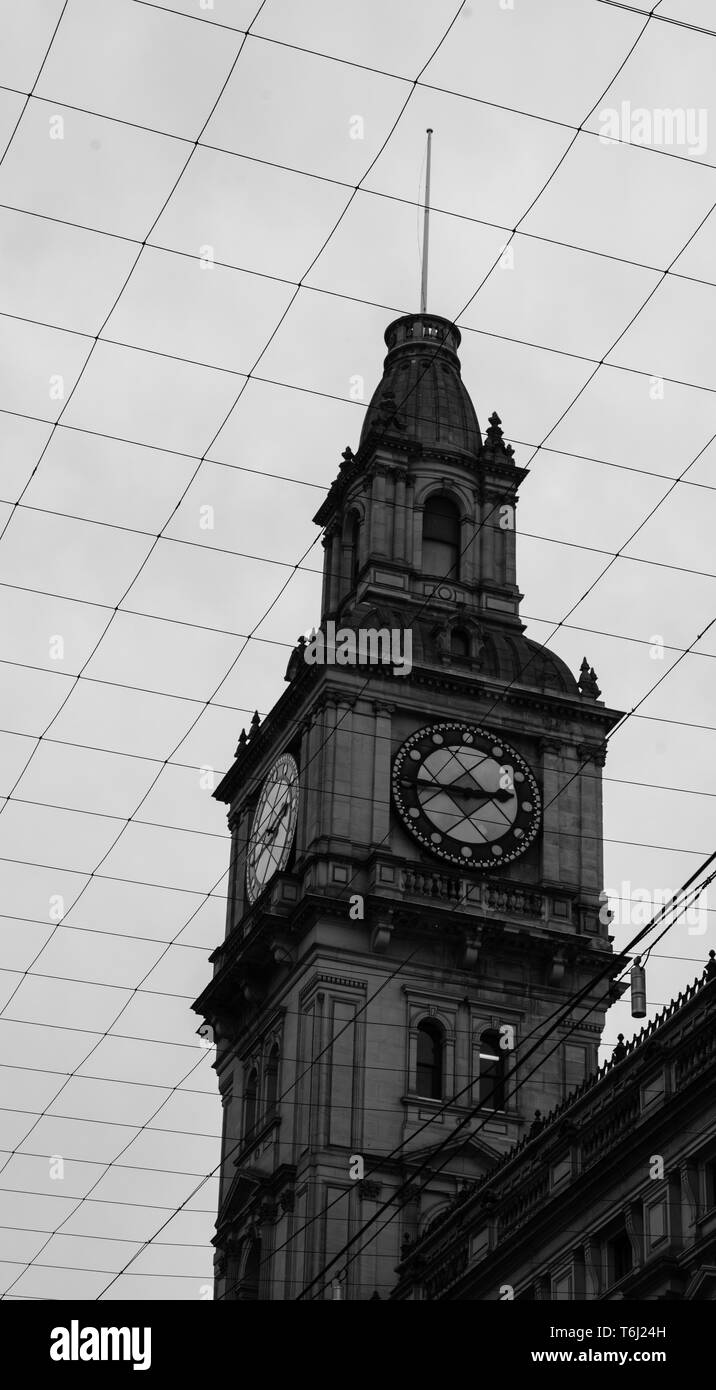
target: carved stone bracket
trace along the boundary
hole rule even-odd
[[[566,958],[564,950],[560,948],[555,951],[553,955],[550,973],[550,983],[555,984],[560,983],[564,977],[566,966]]]
[[[464,940],[464,947],[462,963],[464,969],[475,970],[478,963],[481,942],[478,934],[472,934],[466,933]]]
[[[382,954],[388,950],[394,927],[393,915],[392,911],[381,913],[373,928],[371,935],[371,951]]]
[[[381,1190],[381,1184],[375,1180],[364,1179],[357,1184],[357,1190],[360,1201],[364,1200],[379,1201]]]
[[[604,745],[581,744],[577,748],[577,752],[580,762],[584,763],[589,761],[593,762],[596,766],[604,767],[606,762],[606,749]]]
[[[281,1193],[278,1199],[278,1203],[283,1212],[292,1213],[295,1207],[295,1193],[294,1189],[287,1189]]]

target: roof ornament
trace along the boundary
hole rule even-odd
[[[582,661],[580,669],[580,673],[578,684],[581,694],[588,698],[597,699],[601,693],[594,668],[590,668],[585,656]]]
[[[398,405],[394,393],[391,389],[387,389],[382,394],[376,409],[376,424],[379,429],[385,430],[389,428],[402,433],[406,428],[404,416],[398,412]]]
[[[290,683],[297,677],[306,664],[305,658],[306,638],[303,634],[298,637],[296,644],[291,653],[284,677],[284,680]],[[315,628],[312,632],[312,638],[315,637]]]
[[[534,1118],[528,1132],[528,1138],[533,1138],[544,1128],[545,1122],[542,1112],[537,1108],[534,1113]]]
[[[248,741],[253,740],[258,734],[260,722],[260,718],[257,709],[252,718],[248,737]]]
[[[613,1048],[611,1061],[615,1063],[621,1061],[626,1054],[627,1049],[624,1040],[624,1034],[619,1032],[617,1044]]]
[[[485,442],[495,453],[504,453],[511,459],[514,454],[514,450],[511,445],[505,443],[501,419],[496,411],[489,418],[489,428],[486,433]]]

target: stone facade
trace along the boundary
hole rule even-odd
[[[524,1136],[536,1109],[551,1110],[595,1068],[606,1006],[603,986],[586,996],[592,1014],[528,1075],[520,1059],[528,1038],[601,970],[614,977],[624,963],[613,953],[603,906],[601,771],[605,737],[621,715],[604,705],[589,667],[579,682],[558,657],[523,636],[515,567],[515,514],[524,471],[517,467],[495,414],[483,442],[460,372],[457,329],[434,315],[412,315],[388,327],[385,375],[369,408],[358,451],[345,450],[339,474],[316,518],[326,531],[322,622],[412,631],[413,669],[400,675],[383,666],[308,665],[300,641],[288,665],[286,691],[262,723],[256,717],[216,795],[228,805],[232,850],[226,939],[213,955],[214,977],[194,1007],[214,1028],[217,1076],[224,1109],[223,1160],[217,1229],[217,1298],[292,1299],[400,1187],[393,1219],[346,1268],[341,1293],[354,1300],[391,1294],[402,1242],[415,1239],[465,1184],[481,1180]],[[448,720],[505,741],[531,769],[542,802],[539,834],[504,864],[453,866],[419,843],[395,810],[391,781],[396,753],[415,732]],[[246,893],[246,865],[259,796],[270,768],[280,754],[290,754],[299,768],[298,814],[290,852],[253,902]],[[444,1168],[407,1198],[402,1186],[459,1125]],[[458,539],[447,577],[439,561],[453,516]],[[427,1037],[438,1061],[429,1087],[423,1060]],[[477,1106],[480,1130],[466,1141],[465,1124]],[[506,1055],[490,1058],[488,1041],[505,1037]],[[267,830],[269,847],[274,841],[285,803]],[[330,1278],[310,1295],[331,1297]]]
[[[405,1248],[394,1298],[439,1300],[716,1300],[716,970],[711,962],[702,980],[695,982],[615,1058],[590,1077],[484,1178],[438,1214],[422,1236]]]

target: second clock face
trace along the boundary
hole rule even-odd
[[[263,784],[254,815],[248,844],[246,878],[247,894],[250,902],[254,903],[275,873],[285,867],[289,858],[295,832],[298,810],[298,767],[294,758],[289,754],[282,754],[272,765]]]
[[[427,726],[416,733],[399,749],[393,768],[393,794],[399,813],[412,834],[434,854],[464,867],[494,867],[517,858],[533,841],[539,828],[541,805],[537,783],[527,763],[501,736],[471,724],[456,722]]]

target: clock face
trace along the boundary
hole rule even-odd
[[[537,783],[525,760],[498,735],[474,725],[456,722],[434,724],[418,731],[398,750],[393,769],[393,794],[399,813],[412,834],[435,855],[465,867],[494,867],[517,858],[534,841],[540,822],[541,804]]]
[[[285,868],[290,854],[295,832],[298,810],[298,766],[291,754],[282,754],[271,767],[262,788],[253,819],[247,854],[246,884],[249,901],[254,903],[275,873]]]

